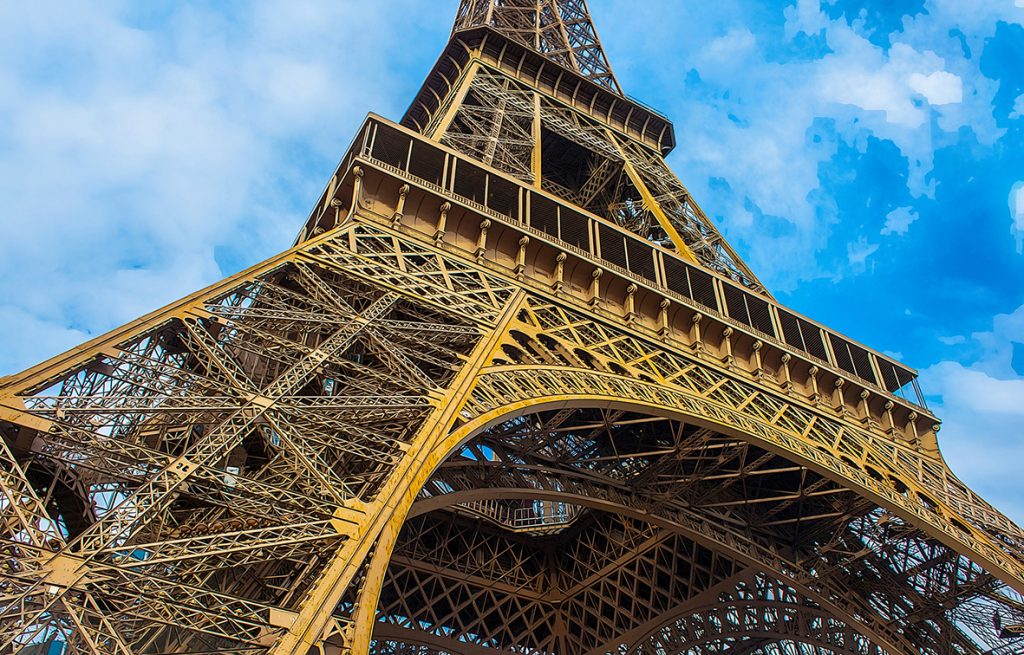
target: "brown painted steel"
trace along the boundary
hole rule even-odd
[[[925,406],[912,369],[778,304],[721,236],[663,160],[675,141],[668,120],[621,93],[583,0],[462,0],[450,43],[400,126],[375,116],[368,118],[289,251],[0,383],[0,652],[126,655],[139,653],[540,655],[721,653],[881,655],[1014,653],[1024,639],[1024,532],[956,479],[938,452],[938,420]]]

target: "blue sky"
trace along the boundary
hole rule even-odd
[[[922,370],[922,386],[945,423],[939,442],[956,472],[1020,523],[1024,517],[1024,251],[1024,0],[589,0],[612,66],[627,91],[675,120],[679,145],[669,163],[779,300]],[[279,251],[289,244],[361,120],[369,110],[398,119],[444,45],[455,11],[456,0],[326,0],[90,2],[0,2],[0,375],[19,370]]]

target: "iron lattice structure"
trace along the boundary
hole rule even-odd
[[[0,379],[0,652],[124,655],[139,653],[541,655],[723,653],[876,655],[1016,653],[1024,636],[1024,533],[955,478],[939,454],[937,420],[923,404],[912,370],[776,303],[724,240],[663,161],[675,138],[667,119],[621,94],[582,0],[463,0],[451,41],[401,124],[370,115],[289,251],[22,373]]]

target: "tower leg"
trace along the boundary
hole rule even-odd
[[[431,415],[424,423],[375,501],[364,507],[364,520],[358,527],[353,538],[343,544],[308,593],[291,625],[271,651],[272,655],[304,655],[321,642],[321,636],[346,590],[376,542],[377,550],[373,553],[353,625],[347,640],[350,652],[361,655],[368,652],[374,619],[373,608],[379,595],[385,569],[404,519],[417,495],[434,470],[449,454],[436,447],[449,433],[471,393],[480,372],[494,357],[510,325],[525,303],[525,293],[521,291],[511,296],[492,331],[478,344]]]

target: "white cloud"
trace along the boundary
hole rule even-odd
[[[961,345],[966,343],[966,338],[962,335],[956,335],[952,336],[941,336],[937,338],[943,344],[947,346]]]
[[[944,362],[922,372],[922,384],[926,393],[941,395],[941,402],[932,408],[943,422],[939,438],[944,457],[956,474],[985,499],[1018,523],[1024,522],[1024,498],[1020,493],[1020,475],[1019,462],[1024,461],[1024,379],[1000,379],[954,362]]]
[[[855,242],[848,244],[847,250],[849,263],[854,270],[859,271],[863,271],[866,266],[867,259],[879,249],[879,244],[869,243],[865,237],[861,236]]]
[[[864,37],[862,20],[830,20],[820,12],[821,0],[789,0],[784,4],[785,34],[790,38],[801,31],[818,34],[822,24],[830,53],[821,58],[781,58],[772,36],[757,23],[763,12],[748,12],[745,2],[693,3],[624,3],[617,0],[594,0],[590,5],[595,14],[610,16],[597,26],[625,88],[675,117],[680,147],[670,162],[708,213],[715,217],[752,266],[775,291],[785,292],[807,279],[835,276],[836,268],[850,265],[829,245],[839,213],[818,177],[823,163],[833,159],[842,143],[865,153],[869,136],[894,142],[909,163],[908,189],[912,198],[933,197],[940,180],[931,175],[936,151],[953,143],[965,127],[986,147],[1005,133],[996,125],[991,103],[1000,86],[978,71],[980,54],[998,22],[1019,13],[1008,0],[928,0],[926,12],[903,19],[902,32],[891,34],[892,50],[877,46]],[[751,205],[772,218],[778,229],[766,231],[764,221],[752,220]],[[951,30],[962,29],[973,56],[969,60]],[[646,83],[649,89],[663,89],[662,97],[641,94],[636,83]],[[710,179],[726,179],[732,192],[717,191]],[[703,83],[687,87],[687,74],[695,68]],[[708,54],[709,34],[716,38],[713,57]],[[941,104],[956,100],[957,84],[960,80],[961,103]],[[638,43],[634,35],[642,32],[650,37]],[[654,67],[649,62],[672,62]]]
[[[1015,184],[1009,196],[1010,211],[1011,215],[1011,233],[1016,238],[1018,255],[1024,253],[1024,181]]]
[[[994,316],[991,330],[971,335],[969,348],[978,355],[968,365],[957,361],[942,362],[920,372],[925,393],[940,400],[933,409],[944,422],[939,442],[948,463],[975,490],[1018,522],[1024,521],[1024,498],[1020,493],[1020,473],[1018,463],[1024,459],[1024,379],[1012,369],[1013,344],[1024,341],[1024,305],[1013,312]],[[939,339],[948,345],[964,345],[969,342],[964,336]]]
[[[1012,111],[1009,116],[1009,118],[1014,119],[1024,116],[1024,93],[1016,98],[1013,110]],[[1020,1],[1024,2],[1024,0]]]
[[[704,50],[702,59],[706,64],[731,67],[741,65],[745,59],[756,51],[757,43],[754,35],[748,28],[733,28],[726,34],[711,41]]]
[[[395,116],[414,94],[425,66],[439,51],[452,17],[442,12],[418,12],[416,0],[387,3],[333,3],[310,0],[273,0],[233,17],[182,3],[145,11],[132,3],[41,0],[33,3],[0,3],[0,230],[0,296],[8,306],[0,309],[0,376],[52,355],[85,336],[102,332],[206,285],[234,270],[222,270],[218,262],[229,252],[227,267],[239,269],[287,247],[363,116],[370,110]],[[362,25],[337,39],[337,25]],[[379,49],[386,57],[352,56]],[[397,30],[394,13],[410,17]],[[430,34],[432,38],[408,40],[408,33]],[[140,11],[149,27],[137,26]],[[413,77],[402,69],[417,68]]]
[[[70,327],[63,327],[51,321],[36,316],[22,308],[10,305],[0,305],[0,323],[3,327],[5,342],[19,345],[18,349],[14,350],[6,348],[0,349],[0,377],[10,374],[26,362],[37,362],[42,361],[61,351],[69,349],[88,339],[89,335]]]
[[[972,366],[994,377],[1005,379],[1013,378],[1016,374],[1012,364],[1014,350],[1013,343],[1024,343],[1024,305],[1010,313],[996,315],[992,321],[992,327],[990,331],[977,332],[971,335],[971,340],[981,347],[983,354]]]
[[[912,207],[901,207],[892,211],[887,215],[885,225],[881,231],[881,235],[903,235],[907,233],[909,226],[918,219],[918,214]]]
[[[820,0],[797,0],[797,4],[785,8],[784,15],[786,20],[785,27],[786,37],[791,39],[800,32],[810,35],[816,35],[828,25],[828,19],[821,10]]]
[[[969,369],[956,362],[944,362],[933,368],[935,387],[929,390],[933,392],[937,391],[944,397],[944,405],[951,408],[966,409],[979,413],[1015,417],[1024,420],[1024,379],[999,379],[979,370]]]
[[[921,95],[932,105],[956,104],[962,100],[962,83],[959,77],[944,70],[944,61],[932,52],[920,52],[905,43],[895,42],[887,53],[851,30],[835,25],[828,33],[829,44],[836,53],[826,57],[820,70],[821,82],[820,91],[823,99],[829,102],[852,105],[864,110],[884,112],[888,122],[901,127],[913,129],[923,126],[928,117],[928,110],[915,101],[915,95]]]
[[[945,71],[937,71],[926,76],[919,73],[912,73],[908,80],[910,88],[924,96],[931,105],[961,104],[963,97],[963,83],[959,77]]]

